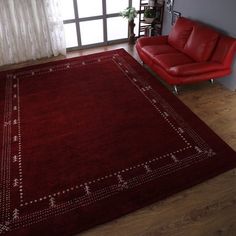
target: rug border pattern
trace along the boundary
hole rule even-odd
[[[45,66],[41,69],[30,70],[7,75],[6,96],[6,112],[8,117],[4,122],[4,132],[11,132],[11,126],[17,124],[18,128],[18,135],[13,136],[13,138],[8,140],[7,148],[9,149],[12,142],[18,142],[18,155],[13,155],[11,159],[11,152],[7,151],[8,155],[2,155],[2,164],[6,158],[7,162],[8,184],[4,191],[10,192],[10,169],[11,161],[18,163],[19,169],[19,177],[14,179],[13,186],[16,179],[19,194],[20,202],[20,207],[26,206],[40,201],[49,200],[49,208],[32,213],[29,215],[20,216],[19,209],[16,208],[12,213],[9,212],[10,206],[10,202],[1,205],[8,205],[8,209],[5,209],[6,213],[0,221],[5,222],[2,226],[7,226],[2,232],[28,226],[44,220],[50,217],[63,214],[70,211],[77,209],[114,195],[122,191],[133,188],[162,176],[170,174],[187,167],[194,163],[202,161],[207,158],[211,158],[216,154],[202,138],[193,131],[165,100],[157,93],[153,89],[147,82],[143,80],[127,62],[118,54],[112,55],[86,61],[78,62],[65,63],[53,66]],[[83,188],[85,195],[69,201],[57,204],[55,198],[59,195],[57,192],[29,202],[23,202],[23,178],[22,173],[21,150],[22,146],[21,141],[20,104],[19,83],[21,78],[32,78],[36,75],[41,75],[54,72],[78,67],[93,63],[99,63],[105,60],[109,60],[112,56],[112,60],[127,78],[142,94],[156,110],[159,114],[179,136],[186,146],[173,152],[160,156],[156,156],[147,162],[136,165],[106,176],[63,190],[63,194],[75,189]],[[114,178],[114,185],[95,191],[91,191],[90,186],[93,183],[102,181],[109,178]],[[172,158],[173,163],[158,169],[153,169],[149,166],[154,162],[166,157]],[[129,179],[124,179],[122,174],[135,168],[139,168],[143,169],[143,174]],[[184,161],[179,161],[176,156],[181,152],[188,149],[193,149],[195,154],[184,159]],[[198,145],[192,146],[183,135],[187,133]],[[17,118],[12,121],[11,110],[17,112]],[[174,119],[178,125],[177,128],[169,119],[170,117]],[[13,106],[8,100],[12,101],[12,90],[16,89],[16,93],[13,93]],[[15,94],[17,97],[17,104],[14,103]],[[163,110],[159,109],[158,105],[162,106]],[[4,201],[10,201],[10,197]],[[0,233],[1,233],[1,224],[0,226]]]

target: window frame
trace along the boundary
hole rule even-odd
[[[81,18],[79,17],[77,0],[73,0],[74,12],[75,17],[76,18],[72,19],[63,20],[63,24],[66,24],[75,23],[76,29],[78,46],[72,47],[67,48],[67,51],[90,48],[100,46],[104,46],[113,44],[118,43],[127,42],[129,38],[124,38],[115,40],[111,40],[109,41],[107,37],[108,33],[107,32],[107,19],[110,18],[115,17],[119,17],[120,15],[119,13],[107,14],[106,9],[106,0],[101,0],[102,2],[102,15],[86,17]],[[96,43],[87,45],[82,45],[81,39],[80,22],[96,20],[100,20],[98,19],[103,20],[103,35],[104,41],[100,43]],[[132,5],[132,0],[128,0],[128,6],[131,7]],[[127,33],[128,31],[128,20],[127,22]]]

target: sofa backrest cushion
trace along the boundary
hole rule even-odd
[[[219,37],[219,33],[208,27],[196,23],[193,28],[193,30],[186,43],[183,52],[185,53],[193,59],[199,62],[206,61],[210,58],[216,45],[217,41]]]
[[[181,51],[183,51],[185,45],[193,29],[193,27],[195,23],[192,21],[188,19],[183,17],[179,17],[173,27],[168,37],[168,43],[172,46]]]

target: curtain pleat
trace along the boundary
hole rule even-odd
[[[60,8],[59,0],[0,0],[0,65],[16,63],[33,59],[38,59],[44,57],[56,56],[60,54],[66,55],[66,47],[64,31]]]

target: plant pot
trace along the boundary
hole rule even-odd
[[[132,21],[129,21],[129,44],[134,44],[135,42],[135,38],[134,29],[135,25],[134,20],[130,20]]]
[[[151,24],[154,20],[156,18],[146,18],[145,16],[144,20],[146,23]]]

